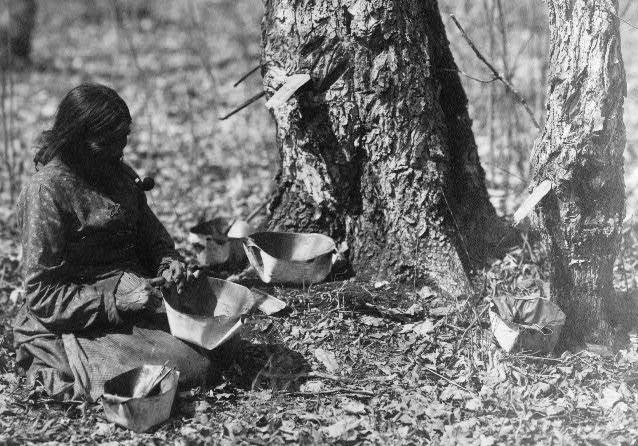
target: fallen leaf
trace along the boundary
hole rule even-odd
[[[599,344],[585,343],[585,350],[591,354],[598,355],[604,358],[610,358],[610,359],[614,357],[614,355],[610,348],[604,345]]]
[[[418,292],[419,297],[420,297],[424,299],[428,299],[437,295],[437,294],[433,289],[426,285],[421,288]]]
[[[486,436],[482,434],[481,433],[480,440],[480,446],[492,446],[496,444],[496,439],[492,436]]]
[[[334,353],[325,350],[318,347],[314,352],[315,357],[320,361],[329,372],[336,372],[340,368]]]
[[[360,423],[359,420],[351,418],[346,418],[335,423],[325,428],[324,429],[327,434],[330,438],[339,438],[350,432],[358,427]]]
[[[405,314],[415,316],[419,315],[424,313],[424,309],[422,305],[417,303],[416,303],[412,305],[405,311]]]
[[[201,400],[203,401],[198,401],[195,405],[195,412],[198,413],[203,413],[210,409],[211,407],[210,403],[209,403],[205,400]]]
[[[467,400],[465,404],[465,409],[469,411],[478,411],[482,406],[481,400],[478,398],[473,398],[468,400]]]
[[[472,398],[472,394],[453,385],[450,385],[444,388],[439,397],[440,401],[449,401],[453,400],[458,401],[467,400]]]
[[[343,409],[346,413],[356,415],[365,414],[366,410],[366,405],[360,402],[352,400],[349,400],[344,406],[343,404]]]
[[[434,325],[433,321],[429,319],[415,325],[412,330],[418,335],[423,336],[428,335],[428,334],[433,332],[435,328]]]
[[[384,325],[384,321],[382,318],[366,315],[365,315],[360,318],[361,323],[365,325],[375,327],[379,327]]]
[[[197,434],[198,433],[198,429],[190,425],[183,425],[180,430],[180,434],[183,436],[193,436]]]
[[[612,409],[614,405],[622,400],[623,398],[622,394],[612,387],[608,387],[602,390],[602,396],[599,400],[599,406],[605,410],[609,410]]]
[[[255,396],[258,400],[263,401],[268,401],[273,398],[272,397],[272,389],[268,389],[260,391],[254,393]]]
[[[108,423],[103,422],[99,422],[95,425],[93,435],[98,436],[103,436],[101,437],[107,436],[111,434],[113,430],[113,425]]]
[[[322,381],[315,380],[311,380],[304,383],[300,385],[300,391],[305,392],[312,393],[316,393],[321,391],[324,389],[324,385]]]
[[[448,315],[454,311],[454,307],[450,306],[444,306],[440,307],[437,307],[430,309],[429,314],[434,317],[444,317]]]
[[[12,304],[15,305],[20,301],[21,301],[23,296],[23,292],[21,288],[15,288],[10,294],[9,298]]]
[[[417,324],[413,323],[407,323],[409,324],[404,324],[399,332],[399,334],[403,334],[407,333],[412,332],[414,328]]]

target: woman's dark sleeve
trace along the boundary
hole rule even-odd
[[[174,243],[168,232],[148,205],[145,194],[142,193],[140,212],[140,217],[137,230],[140,253],[140,257],[158,277],[168,266],[172,260],[182,260],[180,254],[175,250]]]
[[[68,270],[68,266],[64,260],[65,238],[64,215],[55,199],[55,195],[45,184],[31,183],[25,189],[18,206],[22,229],[22,244],[25,280],[24,285],[27,305],[30,313],[51,331],[64,332],[74,332],[87,329],[97,325],[119,324],[121,320],[116,309],[113,291],[116,281],[110,286],[102,287],[73,283],[67,279],[73,272]]]

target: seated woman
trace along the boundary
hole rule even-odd
[[[131,118],[127,105],[114,90],[99,84],[83,84],[70,91],[60,103],[52,130],[43,133],[35,160],[38,171],[24,188],[18,201],[18,215],[22,230],[24,286],[26,302],[14,322],[14,335],[18,364],[25,369],[31,382],[40,381],[50,395],[62,398],[83,396],[94,400],[102,394],[105,381],[120,373],[143,364],[168,364],[180,370],[180,384],[201,384],[211,372],[211,362],[208,355],[169,335],[165,314],[154,312],[161,303],[161,292],[154,286],[166,280],[181,289],[189,274],[169,235],[147,204],[145,195],[132,178],[130,169],[121,160],[130,130]]]

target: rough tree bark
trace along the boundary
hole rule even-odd
[[[551,43],[547,120],[543,134],[536,143],[532,157],[532,174],[535,185],[546,179],[552,180],[553,189],[538,207],[537,222],[544,236],[551,258],[551,296],[562,308],[567,316],[564,341],[568,344],[583,341],[606,343],[609,339],[609,320],[606,305],[613,290],[613,267],[619,248],[624,210],[623,153],[625,142],[625,128],[623,122],[623,103],[626,92],[625,75],[621,53],[617,0],[548,0]]]
[[[312,81],[289,102],[273,110],[281,159],[277,193],[270,205],[270,229],[325,232],[347,246],[347,254],[358,276],[433,282],[453,294],[468,292],[467,267],[482,258],[503,239],[504,228],[489,201],[467,110],[467,103],[435,0],[267,0],[262,29],[262,72],[265,88],[270,94],[281,85],[286,74],[309,73]]]
[[[31,52],[31,42],[32,34],[35,24],[37,9],[37,5],[35,0],[0,0],[2,9],[0,12],[0,63],[5,65],[10,64],[14,59],[28,60]]]

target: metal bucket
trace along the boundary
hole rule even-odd
[[[229,219],[219,217],[212,220],[198,224],[190,229],[188,237],[188,241],[195,252],[199,264],[208,266],[213,265],[226,265],[231,269],[243,267],[246,263],[246,257],[242,247],[242,238],[254,232],[254,228],[244,221],[236,221],[228,228]],[[224,233],[228,229],[228,233]]]
[[[331,270],[333,257],[336,247],[333,239],[322,234],[310,233],[259,232],[252,235],[244,240],[244,249],[249,260],[261,279],[266,283],[277,282],[307,285],[323,281]]]
[[[243,322],[244,317],[256,308],[268,314],[280,311],[285,307],[285,303],[267,294],[254,292],[246,287],[224,280],[209,277],[199,279],[188,285],[182,294],[177,295],[173,287],[165,293],[165,306],[171,334],[176,337],[200,346],[210,350],[214,349],[238,334]]]
[[[179,371],[171,370],[159,383],[158,390],[148,396],[134,397],[138,390],[157,374],[164,366],[160,365],[144,365],[121,374],[105,382],[102,403],[106,418],[112,422],[137,432],[143,432],[156,425],[161,423],[169,418],[177,388]]]
[[[211,350],[219,346],[237,334],[243,323],[243,317],[249,313],[255,304],[255,298],[249,289],[231,282],[213,278],[202,278],[188,285],[182,294],[178,295],[173,286],[165,295],[166,312],[170,329],[172,335],[181,339]]]

